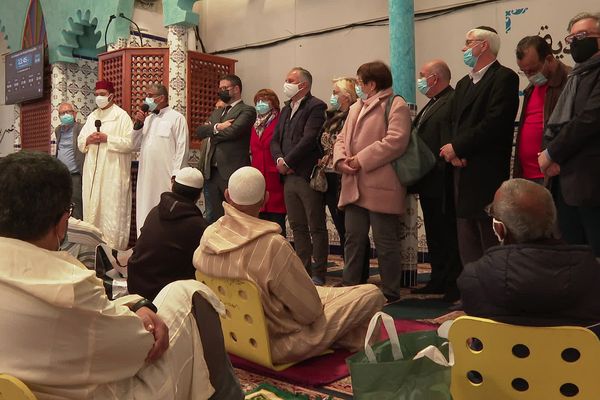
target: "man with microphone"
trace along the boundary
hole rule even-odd
[[[177,171],[188,165],[188,129],[185,116],[168,106],[168,89],[162,84],[150,84],[147,89],[147,95],[142,108],[135,113],[134,117],[133,144],[135,150],[140,151],[136,193],[136,218],[137,236],[140,236],[141,229],[150,210],[160,202],[162,192],[171,192],[172,179]]]
[[[131,187],[130,183],[131,167],[131,154],[133,150],[132,135],[133,124],[128,114],[114,103],[115,90],[112,83],[105,80],[96,82],[95,91],[97,108],[88,117],[78,137],[78,147],[86,155],[83,169],[82,184],[82,191],[84,215],[84,221],[91,223],[103,233],[108,245],[119,250],[125,250],[128,245],[131,214]]]

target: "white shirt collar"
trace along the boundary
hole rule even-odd
[[[479,71],[475,72],[473,70],[469,72],[469,74],[473,82],[473,84],[477,84],[483,77],[489,68],[496,60],[495,59],[487,65],[480,69]]]

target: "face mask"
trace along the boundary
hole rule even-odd
[[[74,119],[73,115],[69,114],[64,114],[60,116],[60,120],[63,125],[70,125],[74,123]]]
[[[599,51],[597,38],[588,37],[583,39],[574,39],[570,46],[571,55],[573,59],[576,63],[580,63],[586,61]]]
[[[228,90],[218,91],[218,96],[223,102],[227,103],[231,100],[231,96]]]
[[[472,68],[476,65],[478,58],[473,55],[473,49],[481,44],[483,42],[481,42],[463,52],[463,60],[466,65],[471,68]]]
[[[506,233],[506,227],[503,222],[500,221],[494,218],[492,218],[492,226],[494,233],[498,240],[501,245],[504,243],[504,238],[497,232],[496,228],[496,224],[498,224],[502,225],[504,233],[505,231]]]
[[[418,90],[421,94],[426,95],[430,88],[430,87],[427,82],[427,78],[426,77],[422,77],[417,80],[416,85]]]
[[[283,92],[286,97],[286,98],[290,99],[293,97],[300,91],[299,84],[296,84],[285,82],[283,86]]]
[[[99,108],[104,109],[109,103],[109,96],[96,96],[95,100],[96,104]]]
[[[256,110],[259,115],[263,115],[270,111],[271,108],[268,103],[262,100],[259,100],[256,104],[255,106]]]
[[[154,100],[154,98],[151,98],[147,97],[146,99],[145,97],[144,103],[148,105],[150,113],[151,112],[152,112],[156,109],[157,105]]]
[[[355,91],[357,95],[360,99],[365,100],[368,98],[367,94],[365,94],[361,87],[359,85],[355,85]]]
[[[330,105],[333,110],[339,110],[340,106],[339,100],[339,96],[337,95],[332,94],[329,100]]]
[[[528,78],[531,83],[536,86],[542,86],[544,85],[549,81],[541,71],[534,75],[529,77]]]

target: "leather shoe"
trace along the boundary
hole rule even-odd
[[[395,295],[391,294],[384,294],[384,295],[386,299],[386,303],[391,303],[396,302],[400,300],[400,296]]]

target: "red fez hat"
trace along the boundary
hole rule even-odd
[[[96,90],[101,89],[107,90],[108,92],[113,93],[114,93],[114,88],[113,84],[109,81],[105,80],[99,80],[101,81],[97,81],[95,87]]]

